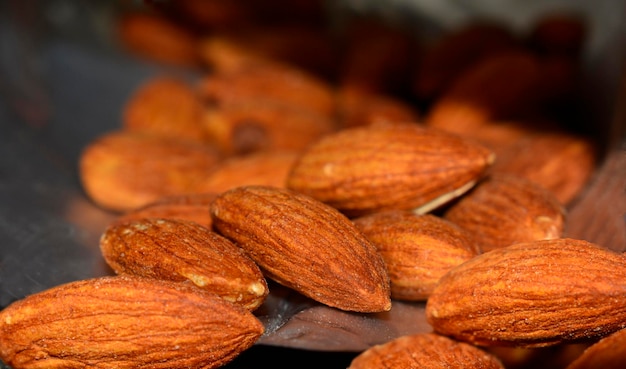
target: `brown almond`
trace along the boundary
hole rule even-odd
[[[162,219],[145,219],[111,225],[100,238],[100,250],[106,262],[117,274],[131,274],[137,276],[181,282],[186,281],[216,294],[230,302],[239,304],[251,310],[258,308],[268,294],[268,287],[260,269],[242,250],[227,239],[194,222]]]
[[[212,226],[212,219],[209,211],[209,207],[212,201],[217,197],[217,193],[196,193],[196,194],[169,196],[159,199],[144,206],[129,211],[119,216],[115,221],[118,222],[125,222],[142,219],[149,218],[174,219],[179,220],[193,221],[210,229]]]
[[[583,240],[563,238],[522,243],[486,252],[450,270],[440,281],[428,300],[426,308],[427,319],[436,332],[478,345],[538,347],[601,337],[626,327],[626,257]]]
[[[450,207],[444,214],[444,218],[456,224],[467,231],[483,252],[517,243],[545,239],[554,239],[562,236],[565,222],[565,211],[557,199],[551,192],[540,186],[523,178],[512,175],[499,174],[491,176],[482,181],[471,191]]]
[[[285,188],[286,184],[286,179],[289,172],[299,154],[293,151],[279,150],[281,151],[260,151],[244,155],[239,155],[228,158],[217,164],[215,169],[204,179],[197,184],[197,190],[201,192],[221,193],[233,188],[248,185],[262,185]]]
[[[410,123],[404,124],[382,124],[346,129],[326,136],[313,144],[301,155],[287,179],[287,187],[317,199],[334,207],[352,217],[384,210],[397,209],[403,210],[419,208],[418,212],[425,213],[447,202],[468,190],[483,176],[493,159],[491,151],[478,144],[455,135]]]
[[[430,214],[418,215],[408,211],[389,211],[364,216],[353,220],[358,229],[376,246],[384,261],[391,281],[391,295],[394,299],[419,301],[427,299],[439,280],[449,269],[466,261],[477,255],[479,251],[471,241],[471,237],[461,228],[450,222]]]
[[[82,368],[89,367],[105,369],[158,368],[215,368],[223,365],[254,344],[263,332],[264,328],[258,319],[248,311],[205,291],[185,284],[125,276],[121,277],[102,277],[60,285],[15,302],[0,312],[0,359],[15,368]]]
[[[391,306],[389,281],[382,258],[377,252],[375,246],[361,234],[351,221],[335,209],[309,197],[289,190],[263,186],[245,186],[232,189],[220,195],[211,206],[214,228],[241,247],[262,269],[268,277],[310,298],[326,305],[344,310],[363,312],[376,312],[389,310]]]
[[[550,190],[563,205],[569,204],[585,187],[596,167],[598,156],[597,148],[593,141],[587,137],[560,131],[551,131],[530,135],[522,138],[507,148],[500,151],[498,158],[493,167],[493,173],[507,173],[526,178]]]
[[[140,207],[164,197],[196,192],[193,186],[200,178],[204,178],[221,158],[216,150],[207,146],[174,139],[123,131],[115,131],[103,135],[90,142],[81,153],[79,171],[81,182],[88,196],[98,205],[111,210],[126,211]]]
[[[191,85],[180,79],[168,76],[157,76],[143,82],[133,93],[124,106],[122,126],[126,130],[183,139],[203,143],[208,142],[208,136],[202,123],[204,108],[201,99]]]
[[[432,333],[425,333],[400,337],[383,344],[371,347],[354,358],[348,369],[407,369],[412,368],[435,369],[505,369],[500,361],[495,357],[474,346]]]
[[[345,128],[364,126],[375,124],[401,122],[399,123],[415,122],[419,121],[419,113],[415,107],[404,101],[394,97],[381,94],[361,92],[357,90],[347,88],[343,88],[338,91],[337,103],[339,126]]]

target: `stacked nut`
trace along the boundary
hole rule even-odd
[[[119,25],[124,44],[143,56],[201,71],[195,82],[167,75],[158,76],[140,85],[124,107],[121,127],[90,142],[81,155],[79,173],[86,195],[97,205],[120,214],[117,220],[104,230],[100,241],[101,254],[115,275],[68,283],[27,297],[0,311],[0,358],[15,368],[215,368],[223,365],[254,344],[264,332],[256,313],[270,292],[271,280],[328,307],[364,314],[389,311],[396,301],[423,302],[433,332],[401,337],[359,353],[350,368],[498,368],[532,365],[507,350],[547,347],[579,342],[593,343],[570,368],[608,367],[626,356],[609,348],[621,344],[626,321],[626,259],[618,253],[586,241],[562,237],[567,226],[567,208],[583,190],[597,163],[594,141],[573,131],[568,110],[574,100],[578,58],[585,30],[579,19],[548,16],[523,37],[498,24],[476,23],[448,33],[431,45],[418,45],[408,34],[371,20],[355,22],[338,44],[322,36],[315,1],[287,2],[275,0],[283,11],[260,10],[251,1],[179,1],[167,13],[127,14]]]

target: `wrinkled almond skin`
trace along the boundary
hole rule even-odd
[[[471,187],[482,176],[493,160],[491,151],[478,144],[444,132],[408,123],[404,124],[382,124],[348,129],[326,136],[310,146],[297,161],[287,179],[287,187],[315,198],[336,208],[351,217],[364,215],[378,211],[396,209],[402,210],[422,208],[421,212],[426,212],[455,197]]]
[[[87,367],[101,369],[136,369],[216,368],[223,365],[254,344],[265,330],[259,320],[247,310],[200,289],[184,284],[125,276],[98,278],[64,284],[27,297],[12,304],[0,312],[0,359],[15,368],[32,369],[81,369]]]
[[[196,142],[204,143],[208,142],[208,136],[202,124],[202,120],[204,109],[201,99],[191,85],[180,79],[167,76],[159,76],[144,81],[133,93],[124,107],[122,125],[124,129],[135,132],[141,132],[169,137],[173,137]]]
[[[214,228],[241,247],[261,268],[268,277],[321,303],[338,309],[361,312],[376,312],[389,310],[391,306],[389,281],[382,258],[377,252],[375,246],[361,234],[351,221],[335,209],[309,197],[289,190],[263,186],[245,186],[232,189],[220,195],[211,206]]]
[[[626,360],[626,329],[623,329],[601,339],[587,348],[581,355],[568,365],[566,369],[622,369]]]
[[[127,211],[146,205],[163,197],[196,192],[193,186],[200,178],[204,178],[221,158],[217,151],[207,146],[168,138],[125,131],[115,131],[103,135],[88,144],[81,154],[79,166],[80,179],[87,194],[97,205],[114,211]]]
[[[349,369],[407,369],[412,368],[435,369],[505,369],[497,358],[474,346],[432,333],[424,333],[400,337],[381,345],[374,346],[360,354],[351,362]]]
[[[468,234],[461,228],[450,222],[430,214],[418,215],[408,211],[389,211],[364,216],[353,220],[358,229],[376,246],[384,261],[390,278],[392,298],[400,300],[426,300],[436,285],[438,281],[449,269],[470,259],[479,253]]]
[[[436,332],[478,345],[502,346],[538,347],[601,337],[626,327],[626,258],[609,250],[582,240],[562,238],[554,240],[544,240],[518,244],[484,253],[454,268],[443,277],[429,298],[426,308],[427,319]]]
[[[553,239],[561,237],[564,228],[565,218],[565,211],[559,202],[553,194],[539,185],[517,176],[500,174],[491,176],[478,184],[471,192],[467,194],[445,212],[444,218],[456,224],[468,232],[483,252],[517,243],[545,239]]]
[[[192,221],[211,229],[212,225],[212,219],[209,211],[209,207],[212,201],[217,197],[218,193],[195,193],[195,194],[172,196],[164,197],[139,208],[128,211],[118,217],[115,221],[119,223],[148,218],[173,219]]]
[[[268,293],[267,284],[259,268],[241,249],[225,238],[196,223],[185,221],[158,219],[144,219],[123,223],[114,224],[105,231],[100,240],[100,250],[105,260],[116,273],[180,282],[187,281],[218,295],[230,302],[242,305],[252,311],[261,305]]]

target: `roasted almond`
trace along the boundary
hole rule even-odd
[[[382,258],[377,252],[375,246],[361,234],[351,221],[335,209],[309,197],[289,190],[265,186],[245,186],[232,189],[220,195],[211,206],[214,227],[217,231],[237,244],[259,265],[268,277],[310,298],[326,305],[344,310],[363,312],[376,312],[389,310],[391,306],[389,281]]]
[[[297,161],[287,179],[287,187],[335,207],[349,216],[358,216],[383,210],[398,209],[414,209],[418,212],[425,213],[445,203],[467,191],[482,177],[493,160],[491,151],[476,143],[448,133],[410,123],[402,124],[383,124],[347,129],[325,136],[307,148]]]
[[[626,258],[622,255],[583,240],[562,238],[522,243],[486,252],[450,270],[440,281],[428,300],[426,308],[427,319],[436,332],[478,345],[497,346],[539,347],[587,339],[599,338],[626,327]]]
[[[566,367],[568,369],[621,369],[626,361],[626,329],[623,329],[601,339],[590,346],[578,357]]]
[[[220,154],[214,149],[207,146],[174,139],[125,131],[114,131],[103,135],[90,142],[81,153],[79,171],[81,181],[86,194],[97,204],[105,208],[118,211],[127,211],[140,207],[164,197],[196,192],[193,186],[200,178],[204,178],[221,158]]]
[[[268,294],[267,284],[259,268],[242,250],[227,239],[194,222],[162,219],[145,219],[111,225],[100,238],[100,250],[105,260],[116,273],[182,282],[186,281],[216,294],[230,302],[239,304],[251,310],[258,308]]]
[[[0,312],[0,359],[15,368],[100,368],[104,369],[141,368],[215,368],[223,365],[254,344],[265,330],[259,320],[247,310],[193,286],[171,282],[125,276],[97,278],[60,285],[17,301]]]
[[[479,249],[472,243],[471,238],[463,229],[448,221],[430,214],[418,215],[408,211],[388,211],[361,217],[353,220],[358,229],[376,246],[384,261],[391,281],[391,296],[396,299],[403,300],[426,300],[436,285],[440,277],[444,275],[449,269],[470,259],[479,253]]]
[[[407,369],[412,368],[435,369],[505,369],[497,358],[482,350],[469,344],[456,341],[450,338],[431,333],[419,334],[399,337],[384,344],[371,347],[354,358],[348,369]]]
[[[545,239],[554,239],[562,236],[565,222],[565,211],[554,195],[544,188],[523,178],[512,175],[491,175],[475,187],[472,191],[461,198],[444,213],[444,218],[456,224],[467,231],[483,252],[517,243]]]
[[[415,122],[419,121],[419,114],[417,108],[402,100],[387,95],[363,92],[348,88],[341,88],[337,94],[337,103],[339,126],[345,128],[364,126],[374,124],[399,122],[400,123]]]

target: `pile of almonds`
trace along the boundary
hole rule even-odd
[[[583,240],[564,238],[568,208],[585,187],[599,160],[595,141],[573,129],[568,111],[575,96],[578,58],[584,37],[584,24],[577,18],[556,15],[538,22],[528,36],[517,36],[501,25],[481,22],[452,31],[431,45],[417,45],[406,33],[377,22],[360,20],[343,35],[340,54],[319,28],[318,1],[271,1],[260,10],[252,1],[186,1],[150,13],[127,13],[119,24],[122,41],[130,50],[151,60],[201,71],[201,78],[192,82],[168,75],[156,76],[139,87],[125,105],[121,127],[92,141],[82,152],[79,173],[86,194],[95,204],[120,215],[102,234],[99,250],[115,275],[67,283],[24,298],[0,311],[0,359],[15,368],[214,368],[226,364],[253,345],[265,331],[256,314],[275,282],[329,307],[362,314],[390,311],[395,301],[423,302],[432,332],[400,337],[357,354],[349,368],[518,368],[528,363],[513,350],[584,343],[567,369],[612,368],[626,359],[626,258],[615,251]]]

